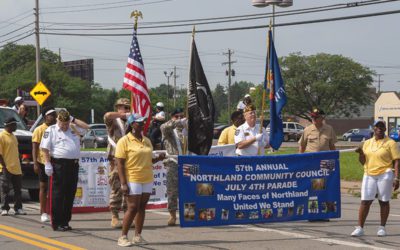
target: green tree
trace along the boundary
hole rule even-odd
[[[335,115],[348,117],[352,115],[359,115],[361,106],[370,104],[372,100],[371,89],[374,72],[349,58],[344,57],[340,55],[331,55],[322,53],[309,56],[304,56],[299,53],[295,53],[283,58],[281,62],[282,73],[288,98],[288,102],[284,109],[285,112],[310,120],[309,113],[312,109],[317,107],[322,109],[329,115]]]
[[[212,93],[215,109],[215,119],[218,120],[220,119],[220,116],[223,111],[227,110],[227,95],[224,88],[221,84],[217,84],[217,85]],[[223,122],[227,122],[229,121],[229,117],[228,120],[223,121]]]

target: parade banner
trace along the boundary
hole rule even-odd
[[[212,146],[210,150],[208,155],[211,156],[235,156],[236,145],[234,144],[227,144],[229,145],[216,146]]]
[[[109,210],[109,201],[110,187],[108,181],[109,169],[110,167],[106,152],[90,151],[81,151],[77,190],[75,195],[73,213],[90,212],[100,212]],[[153,164],[154,183],[152,192],[147,209],[165,208],[167,206],[166,185],[166,169],[161,161]],[[157,154],[162,151],[153,151],[153,154]]]
[[[179,156],[179,186],[180,226],[185,227],[209,226],[235,224],[252,224],[259,223],[336,218],[341,217],[339,151],[324,152],[273,156],[233,157]]]

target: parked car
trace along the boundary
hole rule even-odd
[[[373,131],[370,129],[361,129],[355,128],[357,129],[352,129],[343,134],[343,140],[346,141],[364,141],[371,138]]]
[[[102,123],[96,123],[92,124],[89,124],[89,129],[106,129],[106,124]]]
[[[89,129],[86,134],[82,137],[81,142],[82,140],[82,148],[102,148],[107,147],[108,141],[108,137],[107,130],[105,129]]]
[[[283,122],[284,141],[286,142],[291,140],[298,141],[302,135],[304,131],[304,127],[298,123],[296,122]],[[267,130],[266,128],[268,135],[270,131],[270,128],[268,125]]]
[[[28,129],[25,123],[21,119],[16,111],[8,107],[0,107],[0,132],[4,130],[4,122],[6,118],[10,117],[14,117],[17,121],[17,129],[14,133],[18,141],[18,145],[19,155],[21,163],[21,167],[23,175],[22,180],[22,188],[27,189],[32,200],[37,200],[39,196],[39,183],[37,175],[34,172],[33,166],[32,149],[32,133]]]
[[[221,134],[224,129],[230,126],[231,125],[225,124],[215,124],[214,126],[213,135],[213,139],[219,139],[219,138]]]
[[[395,141],[398,142],[400,141],[400,128],[396,129],[397,128],[393,128],[389,133],[389,137]]]

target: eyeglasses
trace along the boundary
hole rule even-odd
[[[124,106],[125,111],[126,110],[130,110],[130,107],[128,106]]]

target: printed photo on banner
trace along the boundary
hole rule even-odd
[[[308,206],[308,213],[317,213],[319,212],[318,205],[318,197],[316,196],[312,196],[314,197],[309,197]]]
[[[302,215],[304,214],[304,205],[299,205],[297,208],[297,215],[301,216]]]
[[[250,211],[249,215],[249,219],[258,219],[259,218],[259,214],[258,211]]]
[[[199,196],[213,196],[214,194],[214,189],[213,184],[209,183],[197,183],[196,188],[198,197]]]
[[[322,169],[326,169],[330,171],[335,171],[335,160],[330,159],[328,160],[321,160],[320,163],[320,168]]]
[[[287,215],[288,217],[293,216],[294,208],[292,207],[290,207],[289,206]]]
[[[199,220],[202,221],[210,221],[215,219],[215,208],[206,208],[204,209],[199,209]]]
[[[235,219],[240,219],[238,220],[245,219],[245,217],[246,217],[244,212],[240,211],[237,211],[235,214]]]
[[[325,190],[326,189],[325,178],[317,178],[315,179],[311,179],[312,185],[312,190],[317,191],[321,190]]]
[[[325,213],[336,212],[337,208],[336,207],[336,202],[322,202],[321,205],[321,209],[323,213]]]
[[[263,218],[266,219],[272,218],[273,214],[273,213],[272,209],[261,209],[261,213]]]
[[[228,220],[229,218],[229,210],[227,209],[222,209],[221,212],[221,220]]]
[[[195,203],[185,203],[184,206],[184,220],[187,221],[194,221],[195,219],[195,211],[196,207]]]

